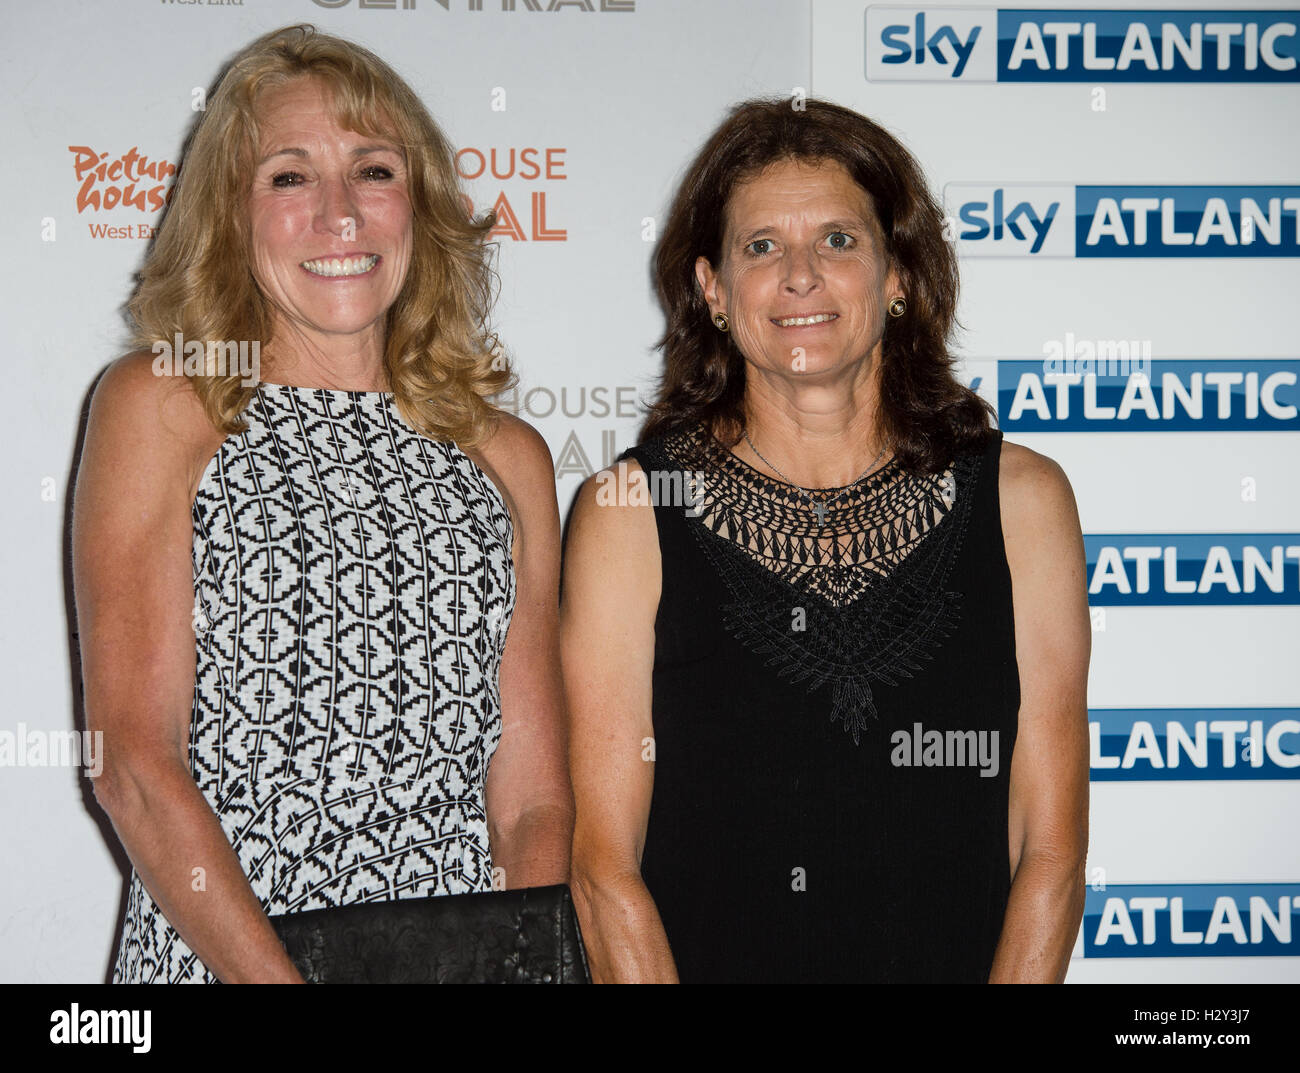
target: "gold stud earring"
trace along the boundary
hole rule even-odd
[[[888,309],[890,316],[897,318],[902,316],[905,313],[907,306],[906,300],[900,296],[890,302]]]
[[[721,331],[725,333],[729,331],[729,321],[725,313],[719,312],[714,315],[713,320],[716,327]]]

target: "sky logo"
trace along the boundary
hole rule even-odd
[[[1084,958],[1291,956],[1300,955],[1300,920],[1300,883],[1262,883],[1258,884],[1165,884],[1151,885],[1107,884],[1102,890],[1087,889],[1083,922]]]
[[[996,9],[979,10],[946,8],[908,9],[869,7],[866,13],[866,78],[871,81],[948,81],[954,79],[977,81],[996,81],[993,43],[996,36]],[[982,34],[985,43],[974,66],[971,61]]]
[[[970,256],[1012,257],[1037,256],[1074,257],[1075,249],[1072,222],[1075,216],[1075,187],[1067,185],[972,184],[951,182],[944,187],[946,234],[957,241],[959,254]]]
[[[1038,185],[951,183],[944,186],[945,230],[963,256],[1017,257],[1032,256],[1089,258],[1246,257],[1300,257],[1300,186],[1166,186]]]
[[[1192,781],[1300,779],[1300,709],[1276,708],[1268,709],[1089,709],[1091,781]]]
[[[1300,605],[1300,533],[1244,533],[1182,534],[1088,534],[1084,535],[1090,606]]]
[[[1083,340],[1090,349],[1083,358],[1074,354],[1056,361],[1006,360],[998,362],[997,406],[999,423],[1004,432],[1157,431],[1300,431],[1300,360],[1142,360],[1138,341],[1104,341],[1097,345]],[[1071,351],[1083,348],[1067,333]]]
[[[1166,11],[919,8],[871,6],[865,12],[865,76],[869,81],[1018,82],[1280,83],[1300,81],[1300,11],[1171,10]]]

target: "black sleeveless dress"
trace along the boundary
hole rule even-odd
[[[828,505],[822,530],[806,498],[740,460],[698,426],[623,452],[649,473],[662,559],[653,677],[654,787],[642,868],[683,982],[986,982],[999,938],[1009,890],[1008,785],[1020,701],[1009,572],[1003,547],[998,492],[1000,433],[938,474],[916,478],[891,462]]]

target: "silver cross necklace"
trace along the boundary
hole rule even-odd
[[[885,453],[887,447],[882,447],[879,453],[859,477],[830,498],[815,499],[808,490],[787,478],[775,465],[759,452],[746,431],[744,435],[748,444],[755,454],[786,482],[796,488],[810,503],[816,515],[818,528],[821,529],[824,525],[828,506],[847,493],[870,474]]]

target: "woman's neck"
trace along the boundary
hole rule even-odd
[[[854,482],[869,469],[886,461],[889,453],[877,421],[878,400],[873,377],[855,386],[822,389],[811,385],[792,391],[776,391],[756,377],[747,384],[745,403],[747,432],[731,448],[733,453],[752,466],[791,483],[807,488],[840,487]]]

